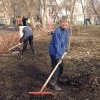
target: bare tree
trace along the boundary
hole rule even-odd
[[[14,17],[16,17],[16,11],[14,5],[15,5],[15,1],[13,0],[11,0],[11,4],[12,10],[11,12],[13,13]]]
[[[92,8],[97,17],[100,23],[100,17],[98,13],[95,8],[94,4],[94,0],[90,0],[91,2]]]
[[[47,4],[47,0],[40,0],[41,8],[40,6],[41,12],[40,17],[41,15],[41,21],[42,27],[46,27],[46,18],[48,10],[47,11],[48,5]]]
[[[77,0],[71,0],[71,9],[70,14],[71,12],[70,17],[70,23],[73,24],[73,16],[75,4]]]
[[[7,8],[5,3],[2,3],[4,8],[4,12],[5,24],[7,24],[7,17],[6,12],[7,14]]]

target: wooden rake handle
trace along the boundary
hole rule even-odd
[[[10,48],[9,51],[15,48],[16,47],[17,47],[23,43],[20,43]]]
[[[42,92],[48,83],[54,73],[60,64],[61,64],[62,60],[60,60],[55,67],[46,81],[42,87],[40,91],[41,92]],[[66,52],[65,52],[62,57],[63,60],[64,56],[68,53]]]

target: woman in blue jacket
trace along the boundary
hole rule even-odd
[[[49,52],[51,60],[52,69],[54,69],[54,68],[58,62],[60,60],[61,60],[63,54],[67,51],[68,47],[68,43],[70,34],[70,28],[66,28],[68,27],[68,23],[65,17],[62,17],[60,21],[60,26],[57,28],[55,30],[50,43],[49,46]],[[60,89],[56,83],[58,82],[56,82],[59,77],[61,77],[63,70],[63,66],[64,68],[63,60],[62,62],[59,66],[55,77],[54,80],[52,78],[53,82],[51,82],[52,86],[53,84],[57,90],[61,90]]]

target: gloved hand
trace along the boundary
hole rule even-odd
[[[23,41],[23,37],[22,39],[21,37],[19,42],[21,43]]]
[[[63,60],[59,60],[57,61],[61,63],[62,61]]]
[[[65,53],[67,52],[68,54],[68,48],[67,50],[66,48]]]

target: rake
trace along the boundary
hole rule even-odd
[[[36,99],[37,97],[42,97],[43,98],[42,100],[44,100],[45,97],[45,100],[49,100],[47,99],[48,96],[49,98],[53,96],[53,93],[52,92],[43,92],[44,89],[48,83],[56,70],[58,67],[61,64],[62,60],[59,61],[49,76],[48,78],[42,87],[41,90],[39,92],[28,92],[28,94],[30,96],[30,100],[33,100],[35,98],[35,100],[37,100],[37,99]],[[64,58],[64,57],[68,53],[66,52],[63,54],[62,59]],[[36,97],[36,98],[35,98]],[[39,99],[38,100],[39,100]]]

